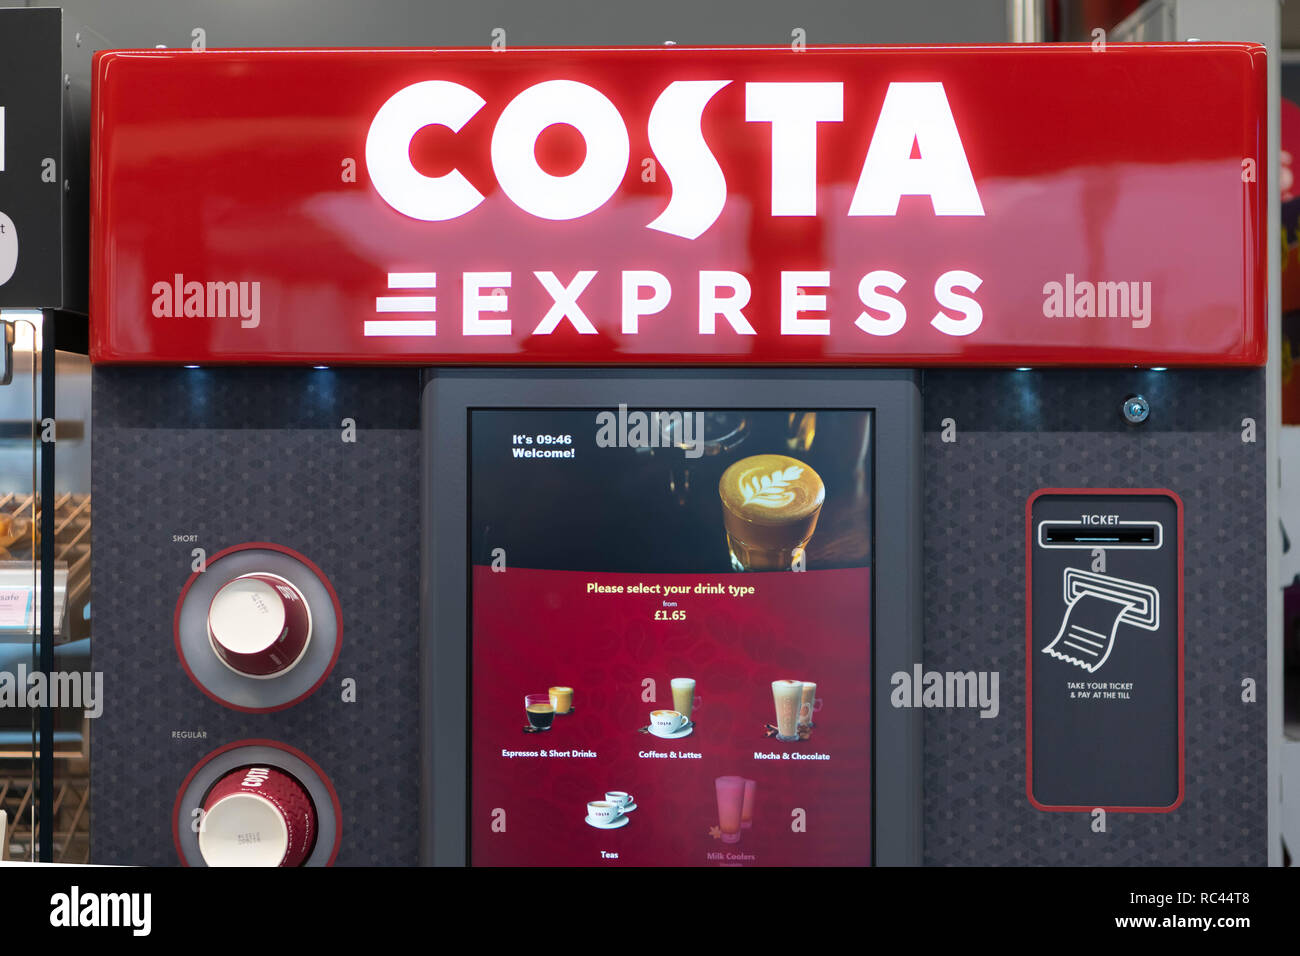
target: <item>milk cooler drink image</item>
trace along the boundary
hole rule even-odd
[[[725,843],[738,843],[741,837],[743,807],[745,795],[745,779],[738,776],[720,776],[715,781],[715,787],[721,840]]]

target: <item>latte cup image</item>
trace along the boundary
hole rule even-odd
[[[683,714],[689,722],[692,716],[695,700],[695,693],[696,681],[692,678],[673,678],[670,685],[673,697],[674,709]]]
[[[821,477],[808,464],[785,455],[763,454],[744,458],[730,465],[721,476],[718,487],[732,568],[738,571],[765,570],[789,570],[800,560],[814,532],[825,497],[825,488]]]
[[[670,734],[679,731],[689,724],[688,718],[677,710],[658,710],[650,712],[650,726],[658,734]]]
[[[230,669],[246,677],[267,678],[279,676],[294,667],[306,652],[311,636],[311,614],[304,597],[291,582],[274,574],[251,573],[235,578],[221,587],[211,599],[207,620],[209,643],[217,657]]]
[[[292,775],[275,767],[263,765],[240,768],[222,777],[208,793],[204,801],[198,840],[200,853],[209,867],[297,867],[308,858],[315,844],[317,824],[315,807],[307,790]]]
[[[635,802],[631,794],[623,791],[610,791],[605,794],[605,801],[613,804],[621,811],[634,804]]]
[[[606,825],[616,822],[623,812],[619,806],[607,800],[588,802],[587,807],[587,814],[590,821],[599,825]]]

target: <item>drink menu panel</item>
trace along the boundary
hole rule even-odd
[[[475,865],[861,865],[871,862],[871,686],[872,417],[861,410],[677,410],[612,408],[470,411],[471,725],[470,858]]]

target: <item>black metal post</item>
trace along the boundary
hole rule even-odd
[[[40,495],[40,669],[45,675],[47,688],[53,687],[54,652],[55,488],[55,441],[41,441]],[[54,750],[53,711],[48,693],[39,718],[40,753],[39,762],[39,861],[53,863],[54,813]],[[45,432],[45,422],[55,420],[55,312],[48,309],[42,311],[41,382],[41,433]]]

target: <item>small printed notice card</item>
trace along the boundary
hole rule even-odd
[[[32,619],[33,599],[33,588],[0,588],[0,627],[29,627]]]

